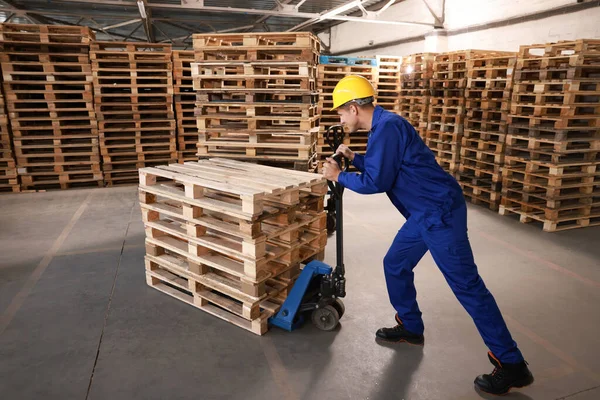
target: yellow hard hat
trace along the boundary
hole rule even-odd
[[[356,75],[349,75],[340,80],[337,84],[333,92],[333,106],[332,111],[350,101],[360,99],[371,97],[375,96],[375,91],[369,81],[364,77]]]

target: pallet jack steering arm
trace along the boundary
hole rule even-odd
[[[337,289],[336,297],[345,297],[345,268],[343,254],[343,197],[344,187],[338,182],[327,181],[331,192],[331,198],[335,201],[336,219],[336,266],[332,276],[336,284]],[[335,154],[332,158],[337,162],[341,170],[348,171],[350,160],[339,153],[335,153],[341,144],[343,144],[344,134],[343,126],[339,125],[335,125],[328,128],[326,134],[326,140],[331,149]]]

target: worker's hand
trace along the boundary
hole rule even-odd
[[[354,160],[354,152],[349,149],[346,145],[342,144],[338,147],[338,148],[336,152],[341,154],[345,157],[352,161]]]
[[[322,173],[325,178],[331,181],[337,182],[341,170],[339,166],[336,161],[332,158],[326,158],[326,160],[323,166],[323,173]]]

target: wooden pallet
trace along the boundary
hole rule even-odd
[[[533,148],[525,146],[512,146],[508,145],[505,152],[507,156],[515,157],[525,160],[534,160],[551,163],[572,162],[591,162],[600,161],[600,150],[596,149],[579,150],[575,149],[574,151],[562,153],[558,153],[554,152],[552,147],[541,147]],[[539,141],[537,145],[539,146]]]
[[[203,161],[140,170],[140,203],[146,231],[146,269],[148,285],[257,334],[266,333],[266,318],[274,313],[285,298],[299,271],[300,263],[322,257],[327,238],[323,198],[327,191],[326,181],[319,175],[290,171],[221,159],[201,160]],[[161,178],[167,182],[157,182]]]
[[[366,65],[347,65],[325,64],[319,64],[317,67],[317,74],[319,81],[324,82],[334,80],[338,80],[348,75],[359,75],[364,77],[371,81],[376,82],[377,78],[377,72],[378,70],[376,66]]]
[[[72,46],[88,46],[91,41],[95,40],[95,36],[92,30],[87,27],[75,26],[20,24],[4,23],[0,25],[0,43],[13,43],[21,45],[32,44],[42,44],[46,45],[50,44],[67,47]]]
[[[319,58],[319,65],[332,65],[357,67],[364,66],[372,66],[376,67],[378,64],[377,59],[373,58],[365,57],[355,57],[339,56],[321,55]]]
[[[319,53],[320,49],[320,41],[314,34],[307,32],[263,33],[220,33],[198,34],[193,34],[194,50],[203,50],[207,48],[214,48],[218,49],[225,48],[273,48],[277,49],[298,48],[312,48]]]
[[[204,103],[196,102],[196,108],[195,115],[199,117],[207,117],[216,116],[216,118],[223,117],[251,117],[268,116],[274,118],[285,118],[294,117],[307,119],[317,116],[317,106],[312,104],[298,104],[282,102],[280,103],[260,103],[258,102],[241,104],[228,102],[216,102]]]
[[[494,183],[498,183],[502,181],[502,165],[486,162],[478,159],[474,159],[466,157],[461,157],[458,173],[465,176],[488,180]]]
[[[245,75],[240,75],[225,76],[209,75],[194,75],[193,82],[194,86],[194,90],[209,89],[227,89],[231,88],[244,89],[257,89],[280,90],[293,89],[306,92],[314,92],[317,88],[315,79],[305,76],[293,77],[286,77],[278,75]]]
[[[21,169],[17,169],[22,189],[26,190],[32,188],[37,190],[58,189],[66,189],[82,187],[104,187],[103,174],[85,171],[74,171],[58,173],[53,172],[39,173],[33,173],[25,172]]]
[[[472,204],[485,206],[491,210],[496,211],[499,209],[501,195],[500,191],[491,189],[485,185],[479,183],[475,184],[471,184],[469,179],[464,178],[459,174],[458,182],[462,189],[465,199],[469,200]]]
[[[519,58],[538,58],[542,56],[560,56],[565,54],[569,55],[575,52],[597,52],[600,45],[600,41],[591,39],[582,39],[574,41],[562,41],[543,44],[524,45],[519,48]]]
[[[520,216],[520,222],[525,223],[529,223],[536,221],[543,223],[543,230],[547,232],[555,232],[573,229],[597,226],[600,226],[600,212],[596,209],[592,210],[589,215],[583,216],[577,212],[565,215],[559,218],[553,219],[549,219],[545,218],[544,214],[538,211],[530,211],[527,206],[517,202],[513,202],[513,204],[507,205],[500,205],[499,211],[500,215],[505,215],[516,214]]]
[[[308,131],[318,126],[319,122],[319,117],[306,118],[298,117],[272,117],[268,116],[238,117],[233,117],[221,114],[214,114],[210,116],[197,116],[197,124],[199,132],[216,132],[226,130],[254,131],[275,130],[297,130]]]
[[[317,65],[320,51],[320,40],[310,32],[300,32],[296,33],[255,33],[233,34],[194,34],[193,39],[196,61],[226,60],[237,61],[277,60],[304,61]]]

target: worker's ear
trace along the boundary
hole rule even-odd
[[[358,106],[355,104],[351,104],[350,107],[350,111],[353,115],[357,115],[358,113]]]

